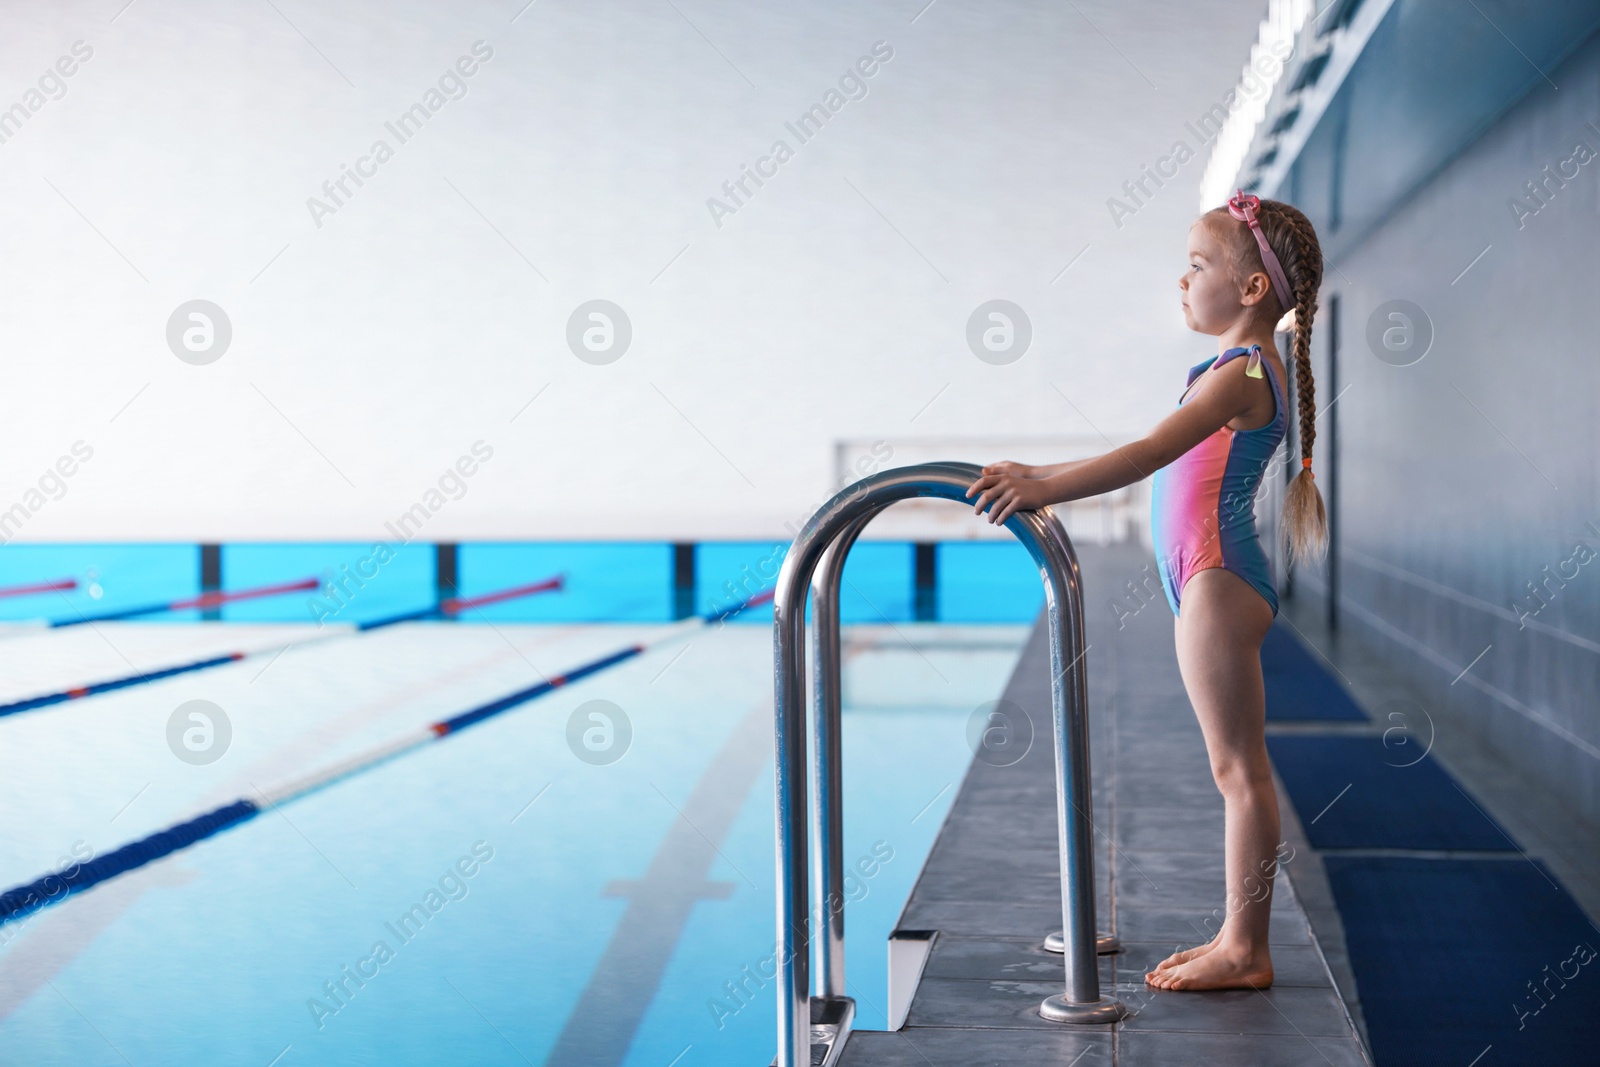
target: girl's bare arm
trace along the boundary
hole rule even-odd
[[[1074,468],[1088,460],[1075,460],[1051,465],[1037,466],[1005,461],[989,465],[984,468],[984,474],[1009,474],[1019,477],[1034,479],[1046,478]]]
[[[1076,468],[1089,461],[1085,459],[1044,466],[1037,466],[1031,469],[1035,472],[1029,477],[1040,478],[1047,478]]]
[[[966,497],[976,497],[975,512],[988,515],[990,523],[1004,523],[1015,511],[1037,509],[1046,505],[1100,495],[1140,481],[1158,469],[1167,466],[1249,407],[1251,396],[1240,360],[1217,370],[1215,378],[1199,388],[1189,400],[1168,415],[1147,436],[1086,461],[1069,464],[1044,478],[1028,477],[1013,471],[987,471],[969,487]]]
[[[1249,408],[1254,398],[1242,359],[1236,360],[1215,372],[1214,378],[1200,387],[1188,401],[1171,412],[1143,438],[1086,461],[1072,470],[1051,475],[1045,486],[1047,502],[1074,500],[1109,492],[1141,480],[1175,460]]]

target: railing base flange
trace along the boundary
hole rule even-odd
[[[1114,998],[1101,997],[1098,1001],[1089,1003],[1073,1003],[1062,994],[1052,996],[1043,1001],[1039,1010],[1042,1018],[1054,1022],[1085,1025],[1114,1023],[1126,1017],[1130,1012],[1127,1006]]]
[[[1097,938],[1097,955],[1108,955],[1120,953],[1122,947],[1120,939],[1114,935],[1100,934]],[[1042,947],[1047,951],[1058,954],[1065,954],[1065,940],[1063,932],[1056,931],[1047,935],[1043,942]]]

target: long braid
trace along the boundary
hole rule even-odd
[[[1314,227],[1301,211],[1284,202],[1262,199],[1258,216],[1262,231],[1288,279],[1295,304],[1291,356],[1296,389],[1302,468],[1287,487],[1280,524],[1280,539],[1292,553],[1292,558],[1299,563],[1317,563],[1327,554],[1328,534],[1325,506],[1309,468],[1316,437],[1315,385],[1311,361],[1310,342],[1323,272],[1323,258]],[[1265,270],[1259,250],[1246,227],[1233,220],[1225,207],[1208,212],[1227,233],[1235,268],[1244,274]]]
[[[1280,532],[1296,562],[1308,564],[1320,561],[1327,552],[1328,533],[1325,507],[1309,466],[1316,438],[1315,382],[1312,368],[1310,342],[1323,270],[1320,244],[1311,223],[1300,211],[1281,201],[1263,200],[1261,216],[1263,232],[1283,267],[1296,300],[1292,354],[1296,390],[1302,467],[1286,489]]]

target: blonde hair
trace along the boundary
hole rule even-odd
[[[1282,201],[1261,199],[1257,215],[1261,230],[1281,266],[1292,293],[1293,340],[1291,354],[1297,401],[1302,469],[1288,484],[1281,516],[1280,537],[1297,563],[1315,563],[1324,558],[1329,544],[1325,505],[1307,464],[1312,456],[1316,435],[1315,412],[1315,385],[1310,356],[1310,340],[1323,273],[1323,258],[1315,229],[1303,213]],[[1201,216],[1227,244],[1231,266],[1239,279],[1266,269],[1259,248],[1247,225],[1234,219],[1225,207],[1218,207]]]

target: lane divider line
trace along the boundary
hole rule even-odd
[[[386,763],[414,749],[443,740],[487,720],[672,641],[687,637],[706,626],[723,623],[745,610],[771,601],[771,589],[726,609],[669,626],[653,638],[587,662],[550,679],[406,733],[390,741],[266,789],[258,789],[260,800],[242,797],[134,841],[63,872],[48,874],[0,893],[0,926],[223,832],[272,809]]]
[[[58,580],[0,588],[0,598],[5,598],[29,595],[39,593],[75,590],[78,585],[77,578],[69,578]]]
[[[180,675],[238,662],[281,650],[288,646],[275,644],[265,648],[232,651],[177,665],[0,704],[0,718]],[[441,617],[444,605],[455,604],[457,612],[486,603],[493,603],[562,589],[564,579],[558,577],[466,600],[443,601],[440,606],[430,607],[356,625],[348,629],[293,643],[298,647],[344,638],[404,622]],[[306,588],[302,581],[286,585],[246,591],[230,595],[237,599],[253,596],[277,595]],[[317,579],[309,579],[312,589],[318,585]]]
[[[73,618],[48,621],[49,628],[61,628],[105,621],[116,621],[173,611],[210,608],[247,600],[283,595],[294,592],[316,589],[321,584],[318,578],[311,577],[297,581],[234,591],[217,590],[186,598],[155,604],[103,613],[91,616],[79,615]]]
[[[558,576],[535,583],[515,587],[470,598],[448,598],[440,602],[439,611],[446,616],[455,616],[464,611],[548,591],[559,590],[564,586],[565,576]]]

